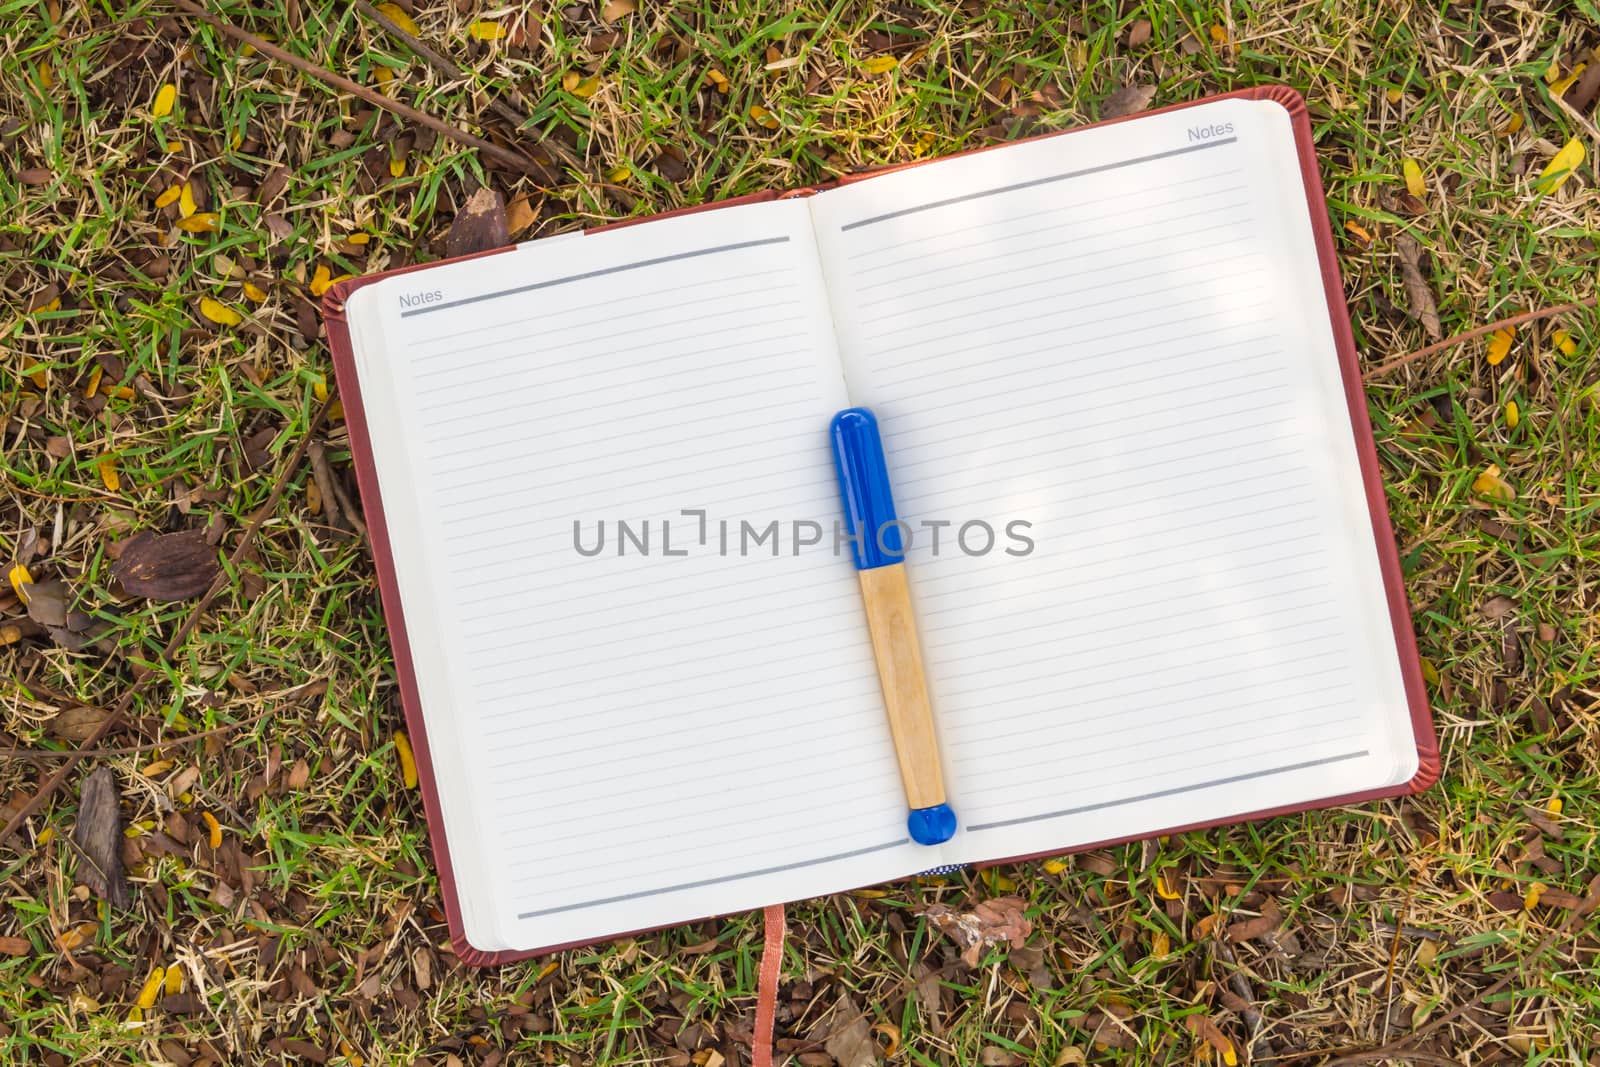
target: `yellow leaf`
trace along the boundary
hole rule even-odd
[[[53,87],[54,83],[54,78],[52,70],[48,63],[41,63],[38,68],[38,78],[41,88],[47,91]]]
[[[192,233],[217,232],[220,228],[220,217],[215,213],[203,212],[178,220],[176,224],[177,228]]]
[[[600,80],[598,76],[590,76],[579,80],[571,89],[572,94],[582,99],[587,99],[595,95],[600,86]]]
[[[1209,936],[1218,924],[1220,920],[1220,913],[1213,912],[1201,918],[1195,925],[1193,932],[1193,940],[1200,941]]]
[[[152,114],[156,119],[164,118],[172,113],[177,98],[177,89],[174,83],[165,83],[158,89],[152,105]]]
[[[112,492],[120,491],[120,477],[114,458],[109,457],[100,461],[97,465],[101,479],[106,489]]]
[[[1402,164],[1404,179],[1407,189],[1412,195],[1422,199],[1426,194],[1426,186],[1419,163],[1415,159],[1405,158]]]
[[[1518,132],[1524,124],[1524,119],[1521,113],[1513,113],[1507,121],[1501,126],[1497,132],[1502,136],[1511,136]]]
[[[324,264],[319,264],[316,268],[312,279],[309,285],[309,289],[313,296],[321,297],[331,286],[332,282],[330,269]]]
[[[33,583],[34,579],[27,567],[19,562],[11,568],[8,575],[10,584],[14,592],[25,605],[29,599],[25,588]]]
[[[349,244],[361,246],[368,244],[371,238],[370,234],[362,232],[356,232],[348,235],[345,239]]]
[[[729,92],[730,86],[730,82],[726,75],[720,70],[715,68],[711,68],[707,72],[706,76],[717,92],[725,95]]]
[[[1586,67],[1587,63],[1580,63],[1565,76],[1551,83],[1549,87],[1549,91],[1552,97],[1561,97],[1575,83]]]
[[[1164,900],[1180,900],[1183,894],[1177,884],[1176,876],[1172,868],[1163,868],[1157,874],[1155,881],[1157,893]]]
[[[614,184],[621,184],[626,182],[631,178],[632,174],[631,169],[627,167],[617,167],[607,171],[605,176],[607,181]]]
[[[1502,477],[1500,468],[1492,463],[1476,476],[1472,484],[1472,492],[1481,498],[1501,503],[1508,503],[1516,498],[1515,489]]]
[[[1487,363],[1491,366],[1497,366],[1505,360],[1511,348],[1515,335],[1515,327],[1505,327],[1491,333],[1486,350]]]
[[[189,218],[197,212],[197,203],[193,194],[192,183],[186,181],[179,187],[179,195],[180,217]]]
[[[1562,812],[1564,805],[1562,798],[1558,796],[1552,796],[1547,803],[1546,808],[1547,812],[1552,815],[1559,816]]]
[[[342,405],[342,400],[335,399],[328,409],[328,419],[333,422],[340,422],[344,420],[344,411]]]
[[[321,492],[315,479],[308,479],[306,485],[306,505],[309,512],[313,515],[320,515],[322,510]]]
[[[216,324],[226,326],[234,326],[243,321],[243,316],[238,312],[216,300],[208,296],[203,296],[199,303],[201,314],[207,319]]]
[[[403,177],[406,173],[407,165],[404,155],[397,155],[392,157],[389,162],[389,171],[392,177],[396,179]]]
[[[91,941],[96,931],[95,923],[85,922],[62,933],[57,940],[58,945],[65,951],[72,951]]]
[[[922,133],[913,146],[912,151],[914,156],[921,157],[932,151],[937,142],[936,136],[931,131]]]
[[[183,146],[181,142],[176,140],[169,140],[166,144],[166,148],[169,153],[175,154],[181,152]]]
[[[1548,888],[1543,882],[1535,882],[1529,888],[1524,899],[1524,909],[1530,911],[1537,907],[1543,895]]]
[[[222,830],[219,822],[211,812],[202,812],[201,816],[208,829],[208,843],[213,850],[220,848],[222,841]]]
[[[174,965],[166,968],[164,987],[164,993],[169,996],[183,992],[184,982],[183,973],[180,967]]]
[[[1440,676],[1437,669],[1430,659],[1426,657],[1419,657],[1419,661],[1424,679],[1427,684],[1433,686],[1437,686],[1440,681]]]
[[[473,38],[483,41],[492,41],[505,37],[506,29],[500,23],[484,20],[479,20],[470,24],[469,33]]]
[[[1585,157],[1584,144],[1577,138],[1572,138],[1554,155],[1536,180],[1535,186],[1540,192],[1552,193],[1560,188],[1571,175],[1582,163]]]
[[[143,1010],[136,1005],[130,1009],[126,1017],[125,1027],[132,1029],[142,1029],[144,1016]]]
[[[878,56],[867,59],[862,63],[862,67],[865,72],[872,75],[882,74],[895,69],[898,65],[898,59],[893,56]]]
[[[779,126],[778,119],[767,109],[760,105],[752,105],[749,110],[749,116],[756,123],[769,130],[776,130]]]
[[[1577,349],[1576,343],[1565,329],[1558,329],[1552,332],[1552,341],[1563,354],[1570,355],[1574,354]]]
[[[1214,42],[1219,45],[1225,45],[1229,43],[1229,36],[1225,27],[1220,24],[1214,24],[1209,27],[1209,33]]]
[[[394,735],[394,743],[402,774],[403,785],[408,789],[415,788],[418,783],[417,771],[414,756],[408,738],[404,731],[397,731]]]
[[[1054,858],[1044,862],[1043,868],[1046,873],[1053,875],[1059,875],[1068,869],[1068,862],[1060,858]]]
[[[187,186],[175,184],[167,188],[156,198],[155,205],[158,209],[164,208],[178,200]]]
[[[900,1028],[890,1023],[878,1023],[872,1026],[872,1032],[881,1038],[879,1043],[881,1054],[885,1059],[892,1059],[900,1048],[902,1036]]]
[[[174,764],[173,760],[169,759],[160,759],[152,762],[141,770],[141,774],[146,777],[156,777],[171,770]]]
[[[420,32],[419,28],[409,14],[396,3],[387,2],[377,5],[376,9],[401,29],[413,36],[418,36]]]
[[[553,974],[559,969],[560,964],[559,960],[551,960],[541,967],[536,977],[536,984]]]
[[[1236,1067],[1238,1060],[1237,1054],[1231,1042],[1224,1036],[1226,1047],[1223,1052],[1223,1061],[1226,1067]]]
[[[1386,91],[1385,95],[1388,102],[1392,105],[1398,105],[1403,98],[1403,91],[1397,88],[1391,88]]]
[[[1504,413],[1505,422],[1508,428],[1514,429],[1520,424],[1520,414],[1518,404],[1514,401],[1509,401],[1505,404]]]
[[[1151,942],[1152,955],[1159,959],[1165,958],[1170,953],[1170,936],[1164,931],[1158,930],[1152,935]]]
[[[258,286],[249,281],[245,281],[242,286],[243,293],[251,300],[256,303],[262,303],[267,300],[268,294]]]
[[[319,376],[313,382],[313,393],[316,399],[320,402],[326,402],[328,395],[328,389],[325,380]]]
[[[1345,224],[1345,229],[1360,241],[1362,245],[1370,245],[1373,240],[1373,234],[1354,220],[1346,220]]]
[[[983,872],[983,879],[992,891],[1004,893],[1015,891],[1017,887],[1015,881],[1004,874],[997,868],[989,868]]]
[[[163,987],[165,976],[165,968],[156,965],[151,971],[136,998],[136,1004],[138,1008],[147,1010],[154,1007],[156,999]]]
[[[374,79],[380,87],[385,86],[393,80],[394,76],[393,72],[387,66],[377,65],[373,71]]]
[[[7,622],[0,625],[0,648],[18,643],[22,638],[21,628],[17,624]]]

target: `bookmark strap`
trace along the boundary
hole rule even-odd
[[[764,908],[764,943],[758,974],[758,993],[754,1031],[752,1037],[752,1067],[772,1067],[774,1060],[774,1030],[779,978],[786,930],[784,905],[778,904]]]

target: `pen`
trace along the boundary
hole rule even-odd
[[[957,820],[946,799],[932,713],[906,575],[902,526],[896,518],[878,424],[870,409],[856,407],[839,412],[832,420],[830,431],[835,463],[887,716],[910,812],[907,826],[913,841],[930,846],[949,840],[955,833]]]

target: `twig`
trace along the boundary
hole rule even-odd
[[[160,659],[165,662],[173,657],[196,627],[207,609],[231,582],[230,576],[251,546],[259,529],[274,511],[288,483],[303,462],[311,442],[323,423],[334,399],[331,395],[313,418],[301,440],[283,467],[266,500],[255,512],[223,569],[162,650]],[[150,672],[127,689],[104,721],[100,723],[79,748],[66,756],[64,762],[38,789],[32,798],[0,830],[0,845],[4,844],[27,819],[31,818],[60,787],[80,761],[94,751],[93,747],[112,730],[121,724],[131,706],[157,672]]]
[[[303,73],[328,85],[353,95],[451,139],[476,149],[527,176],[544,188],[550,173],[531,159],[479,137],[299,57],[210,13],[192,0],[170,0],[180,10],[211,25],[225,35],[255,48],[258,52],[291,66]]]
[[[341,503],[334,491],[334,478],[323,445],[319,442],[313,442],[309,450],[310,461],[314,479],[322,499],[322,506],[327,525],[342,535],[344,531],[340,521],[341,515]]]
[[[65,758],[95,758],[136,754],[147,750],[183,746],[213,736],[252,725],[270,714],[268,710],[246,719],[203,731],[172,738],[119,747],[105,747],[87,750],[12,749],[0,754],[0,762],[19,761],[36,763]]]
[[[471,72],[407,31],[385,15],[367,0],[354,0],[355,7],[392,38],[426,60],[436,71],[450,79],[468,81]],[[498,95],[488,97],[487,106],[512,125],[519,134],[532,126],[532,119],[527,115],[528,105],[514,87],[508,87],[507,92],[513,103],[509,103]],[[570,166],[577,166],[578,162],[565,147],[557,142],[546,140],[537,145]]]
[[[1370,381],[1383,376],[1394,370],[1442,350],[1488,334],[1500,329],[1596,306],[1598,297],[1591,297],[1584,300],[1548,308],[1521,313],[1450,337],[1370,368],[1363,373],[1363,380]]]

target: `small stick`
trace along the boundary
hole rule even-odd
[[[170,0],[179,9],[211,25],[226,36],[250,45],[263,54],[282,62],[319,81],[353,95],[415,123],[429,128],[444,136],[473,148],[528,177],[543,188],[548,178],[547,172],[532,160],[463,130],[351,80],[309,62],[210,13],[192,0]]]
[[[283,467],[266,500],[255,512],[224,568],[163,649],[160,656],[161,661],[170,660],[198,625],[205,611],[231,582],[230,576],[252,544],[260,528],[275,509],[290,480],[301,465],[312,441],[324,422],[334,400],[331,395],[315,415],[295,449]],[[79,762],[94,751],[93,746],[123,722],[134,701],[157,672],[152,671],[127,689],[104,721],[100,723],[79,748],[66,755],[63,763],[38,789],[33,796],[0,830],[0,844],[6,842],[26,820],[32,817],[61,786]]]
[[[1580,301],[1522,313],[1458,334],[1416,350],[1408,354],[1379,364],[1363,372],[1363,380],[1370,381],[1383,376],[1394,370],[1442,350],[1493,332],[1499,329],[1559,315],[1567,312],[1594,307],[1600,298],[1593,296]]]

